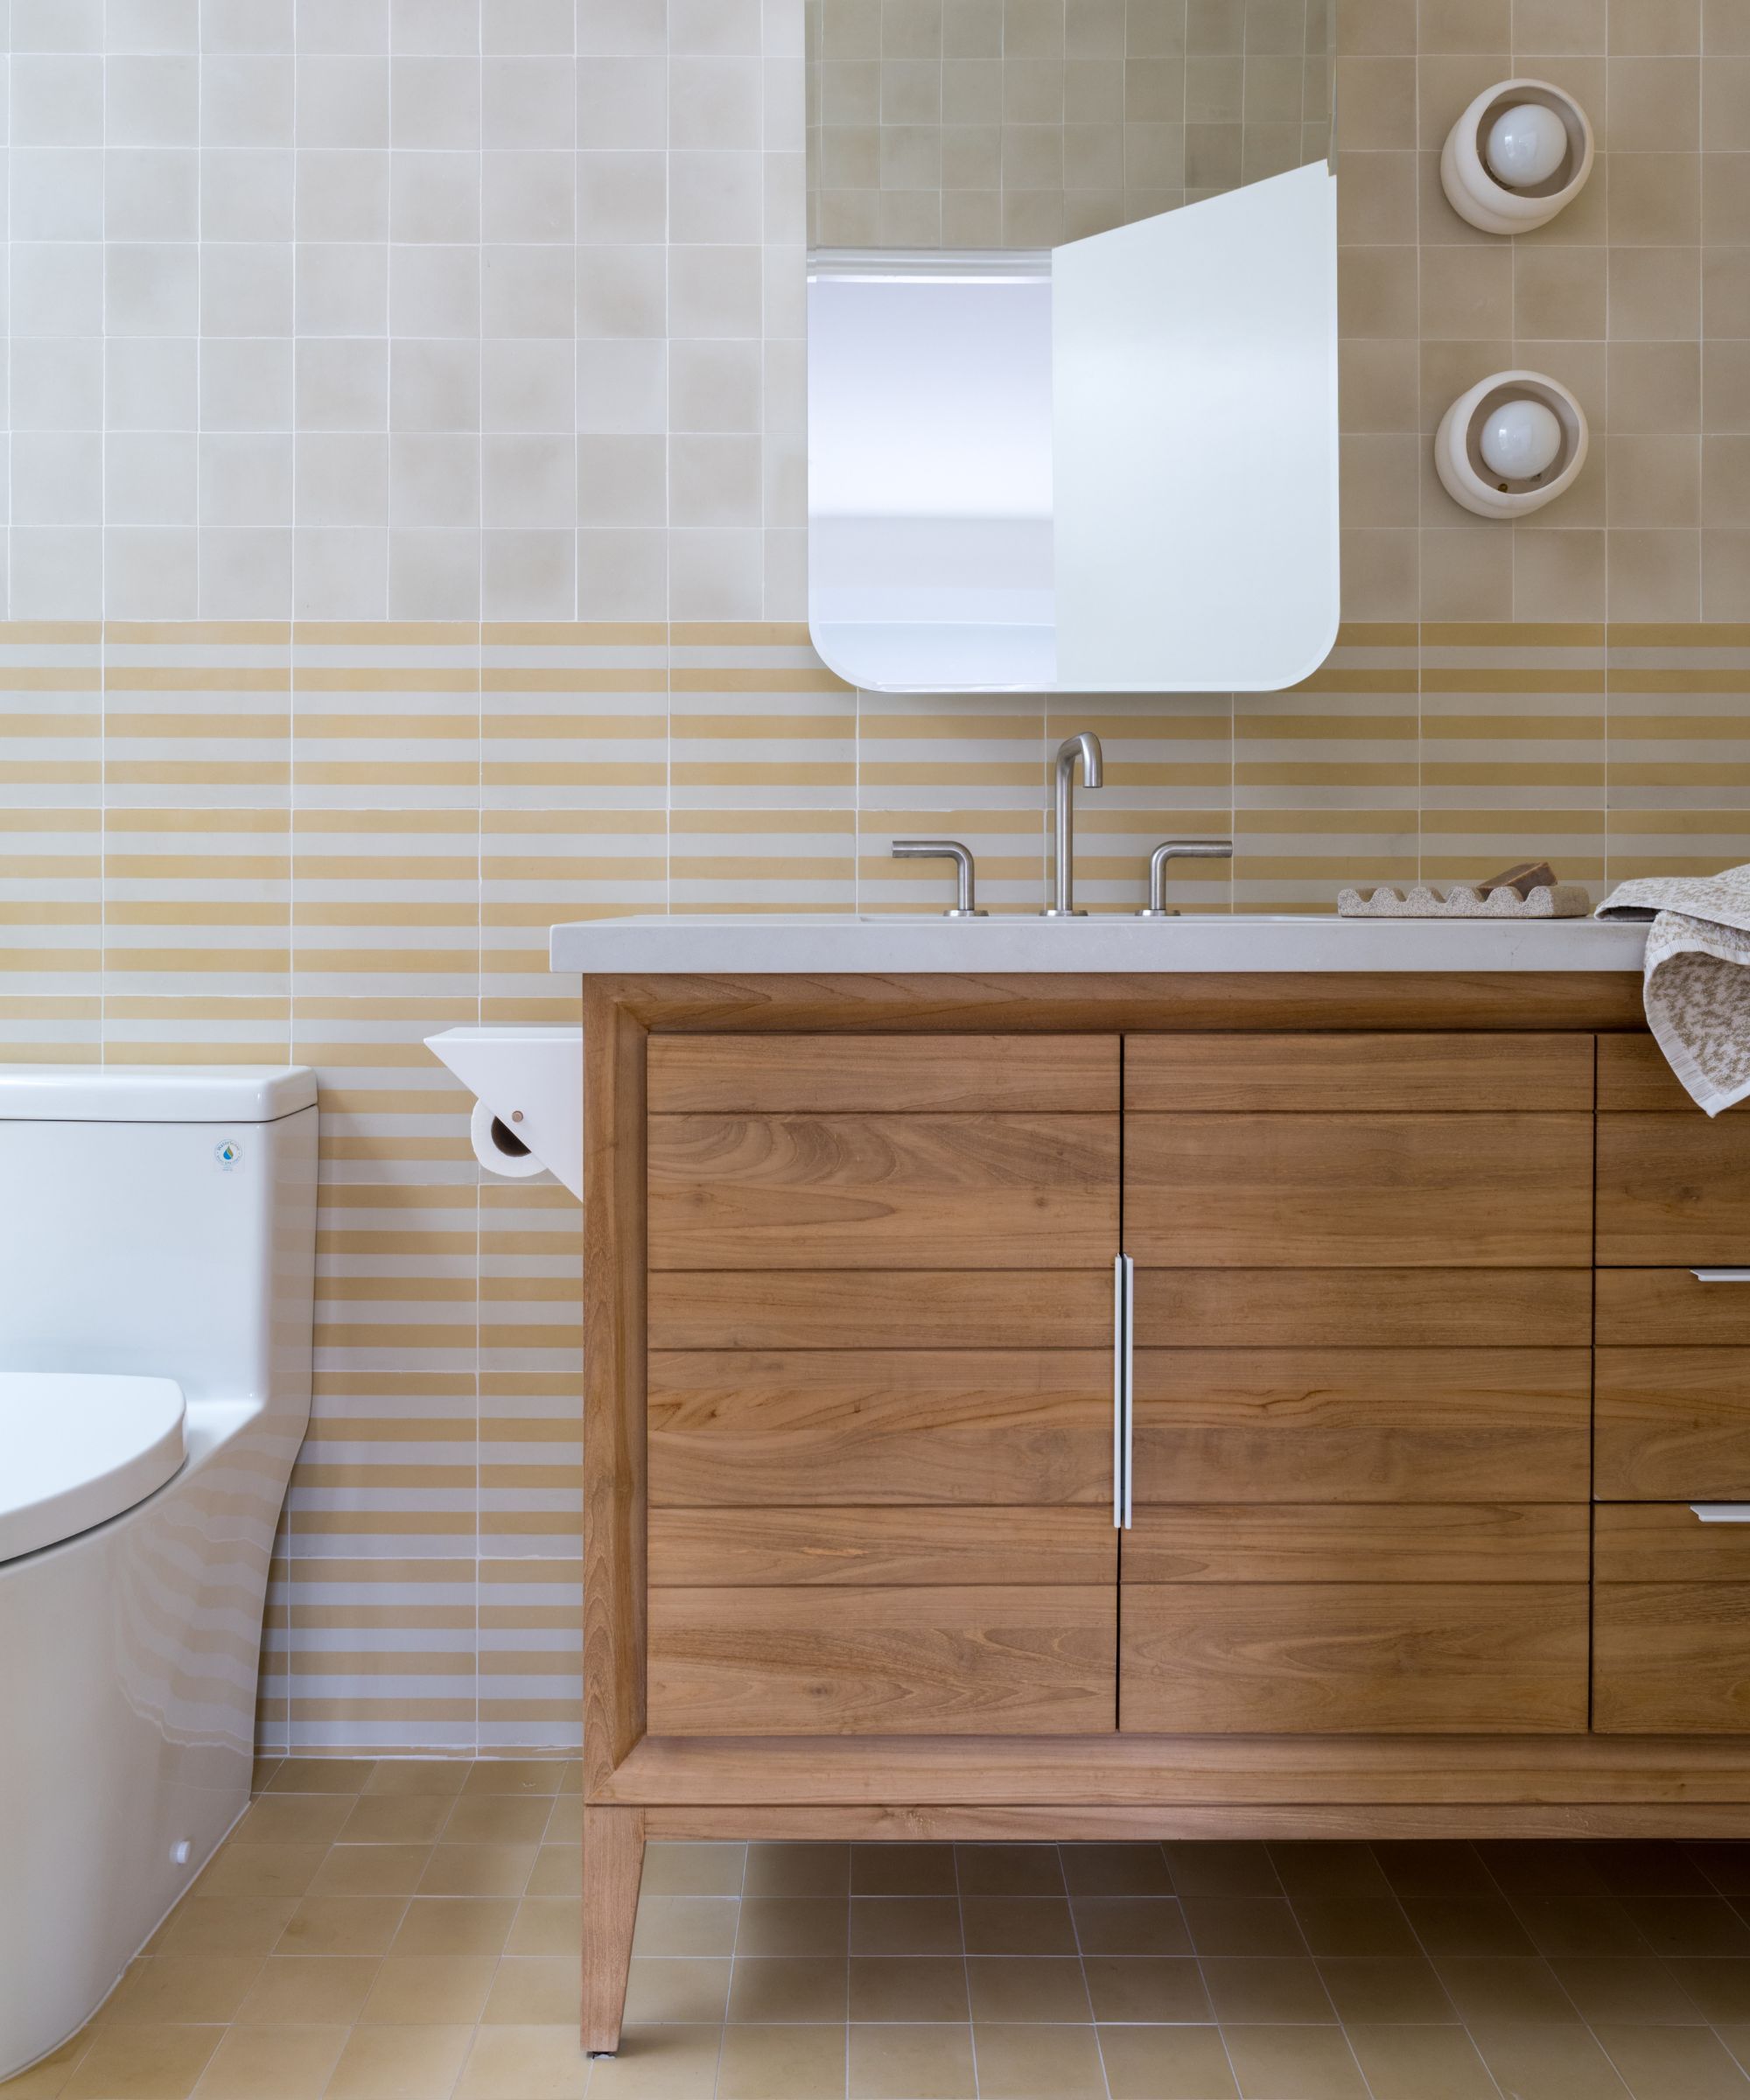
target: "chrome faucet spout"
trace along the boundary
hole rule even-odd
[[[1086,916],[1074,905],[1074,771],[1080,761],[1085,788],[1096,790],[1103,785],[1103,756],[1099,738],[1091,732],[1082,732],[1067,738],[1058,748],[1055,768],[1054,840],[1054,901],[1040,913],[1045,917]]]

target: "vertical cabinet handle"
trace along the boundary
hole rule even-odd
[[[1133,1385],[1134,1264],[1130,1256],[1121,1254],[1114,1258],[1114,1389],[1113,1447],[1114,1524],[1120,1530],[1132,1528],[1131,1468]]]

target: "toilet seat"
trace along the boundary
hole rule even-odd
[[[74,1373],[0,1372],[0,1564],[60,1543],[132,1508],[171,1479],[185,1461],[184,1398],[180,1385],[169,1378]]]

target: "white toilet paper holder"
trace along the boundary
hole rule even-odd
[[[548,1170],[581,1200],[583,1190],[583,1061],[580,1026],[458,1026],[426,1040],[427,1046],[477,1099],[469,1126],[476,1159],[494,1175],[522,1180]]]

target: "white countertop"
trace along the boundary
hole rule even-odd
[[[551,930],[551,969],[587,975],[704,974],[763,975],[1290,972],[1640,970],[1647,926],[1585,919],[1506,921],[1346,920],[1339,917],[1192,914],[1159,921],[1098,913],[1074,922],[995,912],[973,921],[920,915],[647,915],[556,925]]]

